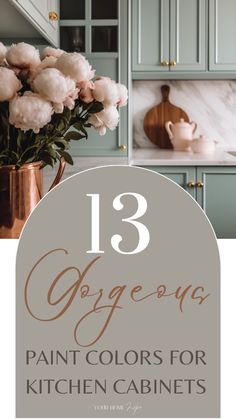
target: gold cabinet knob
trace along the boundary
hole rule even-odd
[[[125,144],[121,144],[119,147],[119,150],[123,152],[126,151],[127,148]]]
[[[169,65],[172,66],[176,66],[177,64],[178,63],[174,60],[175,61],[170,61]]]
[[[204,187],[204,183],[202,181],[198,181],[197,184],[198,189],[199,188],[203,188]]]
[[[170,65],[169,61],[164,61],[160,64],[163,66],[169,66]]]
[[[189,181],[187,185],[189,189],[190,188],[194,188],[196,185],[196,183],[192,181]]]
[[[49,14],[49,20],[54,21],[58,21],[58,14],[54,11],[50,11]]]

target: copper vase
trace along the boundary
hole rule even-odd
[[[27,219],[32,211],[43,196],[43,171],[40,170],[41,162],[24,164],[20,169],[16,170],[15,166],[13,165],[4,166],[0,167],[0,238],[19,238],[22,229]],[[57,174],[50,188],[50,190],[59,183],[63,174],[65,165],[64,160],[61,160]]]

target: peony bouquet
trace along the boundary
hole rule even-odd
[[[68,163],[73,164],[73,160],[67,150],[71,140],[77,141],[83,138],[88,138],[87,128],[94,127],[101,135],[105,135],[107,129],[113,130],[117,127],[119,120],[118,108],[127,104],[128,94],[125,86],[114,81],[107,77],[95,77],[95,72],[84,56],[78,53],[67,53],[63,50],[47,47],[43,51],[40,58],[39,51],[33,46],[22,42],[7,48],[0,41],[0,165],[15,165],[17,169],[24,164],[38,161],[42,161],[42,167],[49,165],[53,166],[62,156]]]

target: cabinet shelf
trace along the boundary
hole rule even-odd
[[[95,20],[85,19],[87,20],[81,19],[63,19],[61,20],[60,21],[60,26],[118,26],[118,20]]]
[[[221,71],[215,72],[206,71],[198,72],[175,72],[177,73],[169,72],[165,73],[157,72],[153,72],[145,71],[147,72],[133,71],[131,75],[132,80],[236,80],[236,72],[219,72]]]

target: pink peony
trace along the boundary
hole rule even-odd
[[[17,44],[13,44],[8,50],[6,54],[6,59],[9,64],[14,67],[17,67],[21,69],[28,68],[32,68],[38,66],[40,63],[39,51],[33,46],[23,42]]]
[[[79,96],[81,100],[85,103],[89,103],[93,102],[94,98],[93,97],[92,90],[94,89],[94,85],[93,81],[84,81],[77,84],[80,89]]]
[[[101,77],[96,80],[95,79],[94,85],[93,96],[96,101],[102,102],[105,107],[110,106],[116,106],[117,103],[119,99],[118,96],[118,92],[116,82],[112,80],[108,77]]]
[[[59,58],[65,51],[62,50],[58,48],[59,49],[57,49],[49,46],[45,48],[44,48],[43,52],[42,50],[41,58],[44,59],[47,57],[50,57]]]
[[[14,71],[4,67],[0,67],[0,101],[7,101],[11,100],[22,87],[22,85],[20,81],[16,76],[14,72]]]
[[[51,121],[51,117],[53,113],[53,109],[51,103],[41,97],[37,94],[30,92],[25,92],[24,96],[18,96],[13,99],[10,103],[9,108],[9,122],[17,128],[26,131],[32,129],[35,133],[39,132],[41,128]]]
[[[31,84],[35,77],[43,70],[47,68],[54,68],[57,60],[55,57],[50,56],[43,59],[41,63],[36,67],[31,70],[30,69],[28,80],[30,84]]]
[[[41,96],[55,104],[54,110],[59,113],[63,112],[64,106],[68,106],[72,110],[75,104],[74,100],[78,97],[78,90],[76,87],[75,81],[68,77],[66,77],[58,70],[54,68],[47,68],[40,72],[36,77],[33,82],[33,86],[34,90],[40,94]]]
[[[88,120],[89,123],[98,131],[100,135],[105,135],[108,127],[110,130],[114,130],[117,126],[119,122],[119,113],[116,107],[114,106],[109,106],[111,107],[104,108],[104,110],[96,114],[91,115]]]
[[[63,53],[57,60],[55,67],[59,70],[65,75],[70,77],[78,83],[91,80],[94,77],[95,73],[91,66],[84,56],[76,52],[72,53]]]
[[[1,41],[0,44],[0,65],[4,63],[5,57],[6,57],[7,49]]]
[[[117,105],[120,107],[126,106],[127,105],[128,97],[128,91],[125,85],[121,84],[118,83],[117,85],[118,97],[118,101]]]

